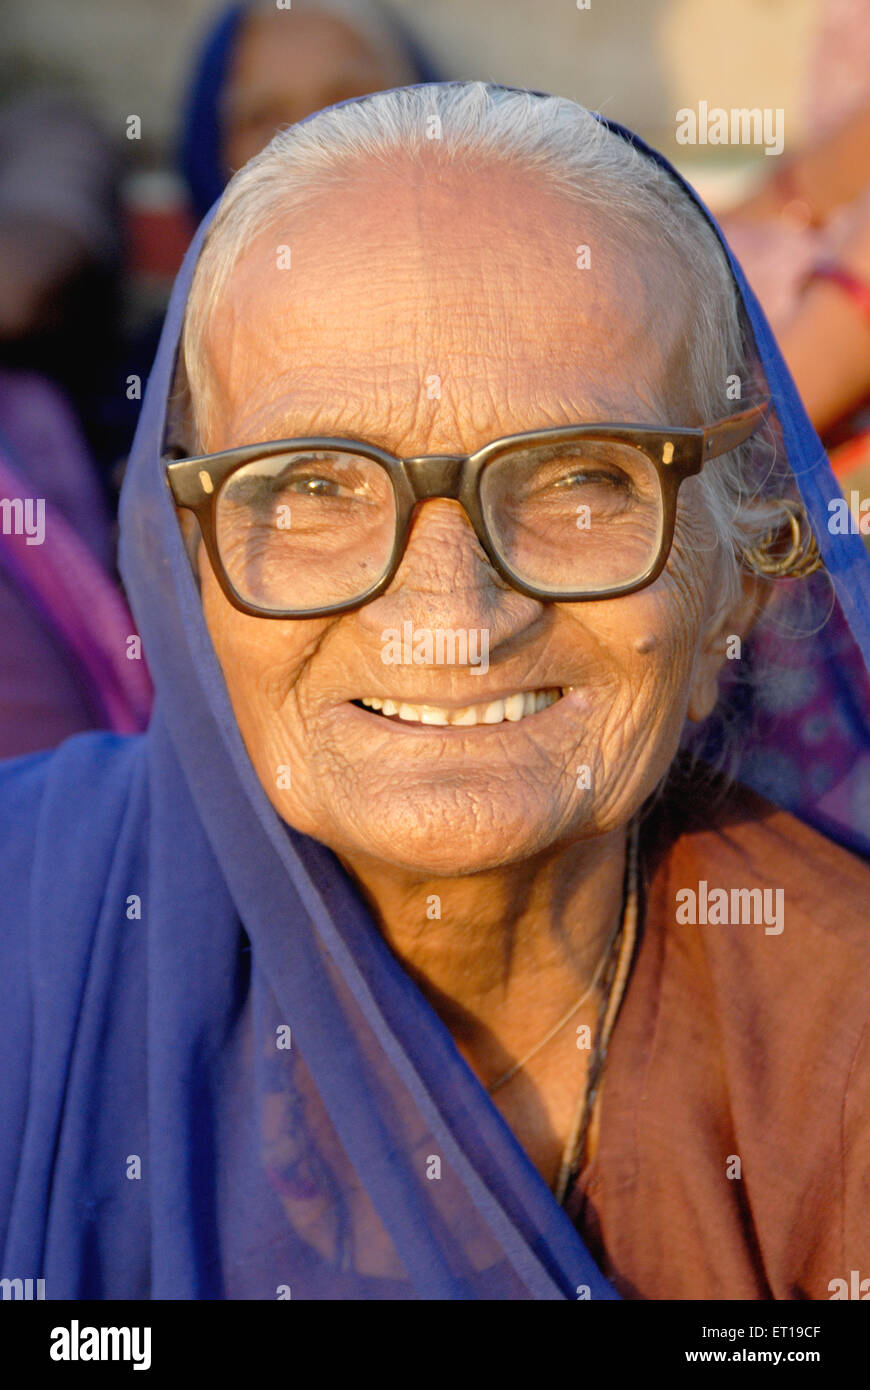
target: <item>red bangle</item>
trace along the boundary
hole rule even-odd
[[[831,262],[820,262],[810,272],[805,282],[807,284],[820,279],[826,280],[839,286],[860,309],[868,323],[870,323],[870,285],[839,264]]]

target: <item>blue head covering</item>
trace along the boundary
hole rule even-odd
[[[221,195],[227,179],[221,152],[222,136],[219,114],[219,98],[229,74],[235,43],[247,7],[243,5],[234,5],[221,14],[207,34],[195,64],[185,104],[179,143],[179,165],[187,185],[192,207],[198,219],[202,218]]]
[[[430,1006],[390,952],[354,886],[329,850],[283,824],[256,777],[234,718],[164,475],[161,456],[178,339],[205,223],[178,274],[122,496],[122,572],[157,687],[155,714],[144,737],[83,736],[54,753],[9,764],[0,774],[0,897],[11,926],[0,946],[0,1050],[5,1124],[0,1137],[0,1274],[45,1278],[47,1298],[597,1298],[616,1295]],[[733,265],[790,460],[827,562],[843,624],[837,638],[870,651],[870,562],[858,537],[830,537],[825,521],[837,487],[754,297]],[[848,730],[856,767],[868,758],[858,712]],[[808,660],[823,648],[823,631],[808,641]]]
[[[220,97],[229,75],[238,34],[250,7],[245,4],[236,4],[221,12],[208,30],[195,63],[185,103],[179,143],[179,167],[187,185],[192,207],[198,220],[202,219],[222,193],[228,177],[223,160]],[[418,41],[394,15],[379,11],[388,30],[408,60],[418,83],[426,83],[440,80],[440,74]]]

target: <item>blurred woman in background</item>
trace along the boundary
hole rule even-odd
[[[870,490],[870,9],[864,0],[830,0],[814,47],[807,87],[807,140],[751,195],[722,221],[770,320],[812,420],[829,451],[833,468],[845,490]]]
[[[326,106],[382,89],[438,80],[437,67],[395,16],[368,0],[296,0],[290,9],[277,9],[274,3],[237,4],[223,12],[208,32],[195,64],[185,107],[180,144],[180,163],[197,223],[219,197],[230,175],[266,146],[279,127],[294,124]]]

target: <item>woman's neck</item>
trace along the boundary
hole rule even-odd
[[[504,1066],[536,1044],[595,980],[596,970],[621,919],[626,836],[625,829],[565,846],[532,860],[463,877],[422,878],[381,862],[342,858],[367,898],[386,941],[448,1027],[465,1057],[482,1077],[497,1075]]]

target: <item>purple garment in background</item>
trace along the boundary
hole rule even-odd
[[[49,517],[44,546],[28,546],[22,538],[0,533],[0,757],[49,748],[75,732],[104,727],[131,732],[144,726],[149,702],[149,683],[142,662],[126,662],[124,639],[136,630],[110,575],[111,526],[104,498],[74,418],[60,393],[48,381],[31,373],[0,371],[0,495],[44,498]]]

